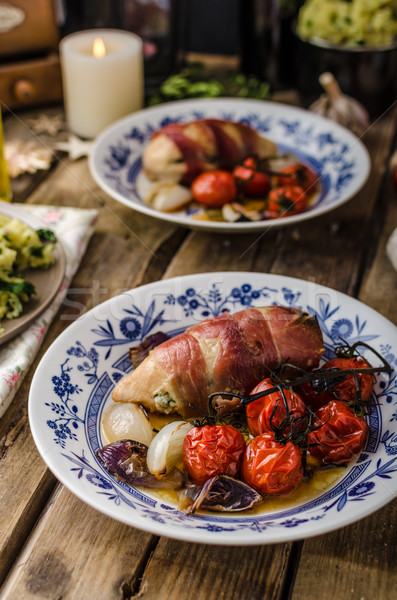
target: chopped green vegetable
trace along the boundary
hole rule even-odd
[[[23,280],[13,282],[11,281],[0,281],[0,291],[4,291],[9,292],[16,294],[25,294],[30,297],[36,293],[35,288],[33,284],[27,281]]]
[[[52,231],[45,229],[40,229],[36,231],[20,220],[0,214],[0,319],[11,319],[19,317],[23,311],[23,303],[27,302],[35,292],[34,285],[24,279],[22,274],[26,269],[41,268],[48,268],[54,261],[54,244],[56,240]],[[5,331],[0,327],[0,335]]]
[[[32,247],[30,250],[31,255],[37,257],[42,258],[45,247],[45,246],[41,245],[43,246]]]
[[[55,233],[52,230],[48,229],[37,229],[36,232],[42,242],[48,241],[54,243],[57,241]]]

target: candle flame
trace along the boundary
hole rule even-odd
[[[104,43],[102,39],[100,38],[95,38],[94,42],[93,43],[93,55],[97,58],[102,58],[106,53],[106,48]]]

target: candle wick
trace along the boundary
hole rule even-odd
[[[93,44],[93,53],[94,57],[98,58],[102,58],[106,53],[106,48],[104,43],[102,39],[100,38],[95,38]]]

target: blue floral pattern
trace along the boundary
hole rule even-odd
[[[83,391],[79,386],[71,383],[71,378],[70,374],[71,368],[66,366],[69,360],[67,358],[60,366],[60,375],[54,375],[52,378],[53,390],[58,399],[45,403],[57,417],[47,420],[47,425],[53,430],[55,443],[64,448],[67,439],[77,440],[76,434],[71,428],[78,429],[79,425],[85,421],[78,415],[79,410],[78,405],[73,396]]]
[[[153,301],[146,312],[142,312],[136,305],[132,304],[130,308],[125,308],[124,311],[128,316],[122,318],[118,325],[118,329],[123,337],[118,337],[110,320],[106,319],[106,326],[101,326],[97,329],[91,330],[102,338],[94,342],[95,346],[110,347],[106,353],[105,359],[109,358],[112,347],[126,344],[132,341],[139,341],[143,339],[158,325],[163,325],[168,321],[163,318],[164,310],[160,310],[157,314],[155,311],[155,302]]]
[[[282,531],[297,531],[304,536],[306,529],[329,522],[330,514],[338,515],[353,503],[365,506],[373,496],[384,491],[378,482],[387,480],[396,488],[397,456],[397,384],[395,372],[391,377],[379,376],[376,387],[376,404],[369,420],[371,433],[364,451],[359,459],[336,484],[320,496],[296,506],[268,515],[202,515],[188,516],[173,506],[159,501],[145,492],[120,483],[106,473],[94,455],[103,444],[100,431],[100,419],[115,384],[131,367],[127,352],[132,343],[137,343],[150,333],[161,330],[173,335],[206,317],[216,316],[225,311],[233,312],[249,307],[277,304],[300,307],[317,316],[324,335],[327,358],[342,338],[352,343],[359,338],[373,343],[379,352],[396,367],[397,341],[386,334],[392,326],[380,333],[379,327],[356,300],[354,307],[346,309],[346,299],[321,287],[312,295],[309,284],[288,278],[255,274],[234,273],[206,276],[191,276],[172,284],[165,280],[156,284],[148,291],[142,288],[123,295],[123,302],[114,313],[109,309],[101,321],[93,311],[82,333],[77,323],[65,331],[65,340],[59,352],[60,361],[51,365],[52,373],[48,373],[48,365],[43,367],[48,384],[48,394],[32,390],[35,400],[42,408],[48,434],[48,442],[61,449],[60,455],[70,466],[63,466],[79,481],[106,500],[106,506],[127,507],[138,518],[146,522],[173,528],[209,532],[215,536],[231,535],[235,532],[258,534],[274,532],[283,537]],[[78,331],[79,339],[73,337]]]

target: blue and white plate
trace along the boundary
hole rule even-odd
[[[158,499],[149,492],[135,489],[117,481],[105,471],[94,454],[104,443],[101,438],[100,423],[104,408],[110,403],[113,387],[131,368],[127,350],[150,333],[161,330],[173,335],[207,317],[218,315],[225,310],[234,312],[248,307],[275,304],[300,307],[317,316],[323,332],[327,358],[332,356],[333,348],[340,343],[340,337],[352,343],[359,340],[369,343],[396,369],[397,365],[397,329],[381,315],[354,299],[328,288],[293,278],[257,273],[231,272],[193,275],[153,283],[122,294],[96,307],[79,318],[48,349],[34,375],[29,396],[29,418],[34,439],[43,458],[56,477],[78,497],[101,512],[127,524],[156,534],[193,542],[236,545],[265,544],[314,536],[342,527],[368,515],[394,498],[397,492],[397,383],[395,373],[378,375],[374,392],[377,402],[369,421],[371,431],[366,447],[357,461],[341,472],[340,478],[327,490],[287,508],[256,514],[201,514],[187,516],[174,505]]]
[[[98,185],[113,198],[135,210],[169,222],[194,229],[225,232],[238,232],[261,231],[271,227],[279,227],[300,222],[330,211],[347,201],[359,191],[366,181],[370,171],[370,160],[366,148],[351,132],[332,121],[305,110],[271,102],[239,99],[220,98],[216,99],[188,100],[166,104],[137,112],[117,122],[108,128],[96,139],[89,160],[91,172]],[[142,166],[142,153],[153,133],[171,122],[186,122],[203,118],[217,118],[244,122],[256,129],[260,135],[272,139],[278,146],[280,153],[291,152],[315,170],[320,176],[321,190],[310,209],[304,213],[272,220],[234,223],[196,220],[192,211],[185,210],[169,213],[158,211],[144,203],[137,192],[137,178]]]

